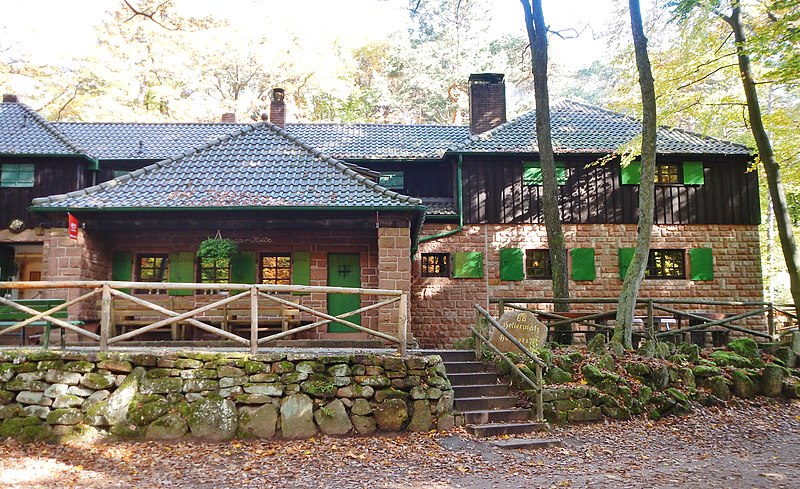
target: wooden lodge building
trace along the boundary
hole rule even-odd
[[[464,336],[475,319],[473,303],[487,304],[489,297],[550,297],[549,251],[541,209],[541,179],[533,111],[506,122],[503,75],[481,74],[471,76],[471,126],[347,124],[285,124],[282,92],[275,89],[268,123],[50,123],[10,95],[0,105],[0,224],[0,280],[108,280],[325,285],[410,291],[410,331],[423,347],[446,347]],[[747,147],[664,126],[658,130],[656,213],[648,273],[641,290],[642,297],[762,301],[758,224],[760,217],[757,173],[748,170],[754,158]],[[596,162],[637,137],[642,125],[634,119],[583,103],[564,101],[552,106],[552,127],[562,220],[567,241],[571,293],[578,298],[616,297],[635,242],[639,172],[636,162],[622,168],[618,158]],[[197,258],[198,243],[219,233],[237,243],[240,254],[224,263]],[[347,312],[360,306],[344,299],[313,293],[298,300],[334,312]],[[393,331],[377,313],[364,313],[360,324]],[[81,222],[77,241],[67,237],[67,212]],[[93,311],[81,310],[84,320],[92,320]],[[337,335],[334,329],[314,335]]]

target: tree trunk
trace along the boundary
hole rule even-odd
[[[556,171],[551,136],[549,96],[547,66],[548,62],[547,28],[545,24],[541,0],[521,0],[525,13],[525,21],[532,53],[532,69],[534,80],[534,93],[536,109],[536,131],[543,184],[543,211],[548,241],[552,276],[553,297],[565,299],[569,298],[569,284],[568,280],[566,248],[558,202],[559,188],[556,177]],[[571,327],[568,331],[563,331],[556,337],[559,342],[571,342]],[[555,311],[569,311],[569,303],[555,303]]]
[[[635,254],[624,278],[622,289],[619,299],[613,340],[622,343],[624,347],[630,349],[632,345],[632,328],[638,291],[644,276],[648,260],[653,223],[654,205],[654,190],[656,147],[656,117],[657,113],[654,82],[647,50],[647,39],[644,34],[639,0],[629,0],[632,32],[642,100],[642,125],[641,174],[639,188],[639,206],[638,227]]]
[[[760,159],[764,167],[770,196],[780,241],[790,280],[790,289],[796,310],[800,311],[800,262],[780,173],[780,167],[775,158],[768,135],[764,127],[762,116],[750,63],[750,59],[745,47],[747,40],[742,20],[740,2],[733,2],[731,17],[722,17],[732,28],[735,40],[739,69],[747,104],[749,121]]]

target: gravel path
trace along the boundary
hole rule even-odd
[[[551,435],[564,441],[562,447],[539,450],[507,451],[458,431],[378,437],[320,438],[298,441],[235,441],[223,444],[188,442],[169,444],[149,442],[123,443],[74,443],[63,445],[21,444],[8,439],[0,445],[0,488],[100,488],[123,487],[156,488],[434,488],[581,488],[800,488],[800,402],[779,403],[762,399],[726,409],[699,409],[690,416],[653,422],[642,420],[581,425],[554,429]]]

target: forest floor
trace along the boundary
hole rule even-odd
[[[489,440],[477,439],[458,429],[447,432],[374,437],[326,438],[292,441],[233,441],[219,444],[190,441],[171,444],[152,442],[71,442],[63,445],[23,444],[8,439],[0,444],[0,487],[7,488],[250,488],[518,488],[783,488],[800,487],[800,401],[781,402],[760,398],[754,401],[738,401],[738,406],[723,408],[699,408],[689,416],[652,421],[640,419],[556,427],[547,436],[563,441],[560,447],[535,450],[506,450],[493,446]]]

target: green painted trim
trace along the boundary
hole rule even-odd
[[[222,206],[216,207],[138,207],[116,208],[91,208],[69,207],[49,207],[34,205],[28,208],[34,212],[79,212],[83,213],[118,212],[198,212],[263,211],[278,212],[311,211],[315,212],[326,211],[391,211],[400,212],[404,211],[413,212],[426,211],[426,207],[422,205],[413,205],[392,207],[388,206],[296,206],[292,207],[284,206],[278,207],[274,206],[264,207],[251,206],[233,207],[226,207]]]
[[[454,269],[453,278],[484,278],[484,258],[482,252],[456,252],[454,255]]]
[[[683,183],[686,185],[704,185],[704,163],[697,161],[685,161],[683,164]]]
[[[618,261],[619,265],[620,279],[624,279],[628,269],[634,257],[635,252],[635,248],[620,248],[618,251]]]
[[[633,161],[626,165],[621,167],[621,185],[636,185],[640,184],[641,180],[641,161]]]

